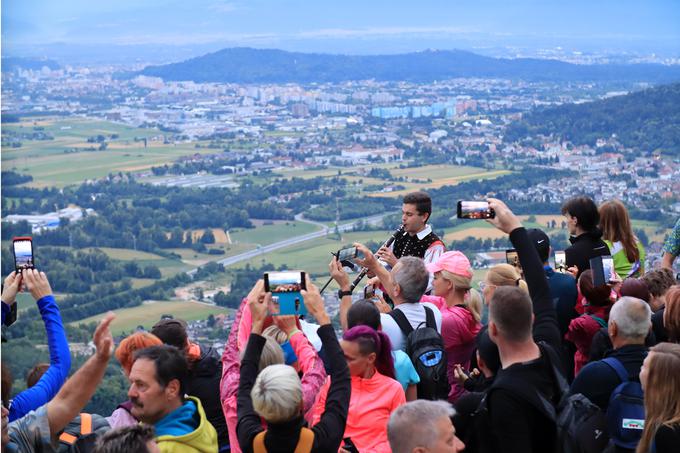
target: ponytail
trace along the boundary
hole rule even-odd
[[[373,352],[377,355],[375,365],[379,373],[391,378],[395,379],[395,373],[394,364],[391,353],[391,343],[389,337],[383,331],[377,331],[366,325],[358,325],[346,331],[342,338],[346,341],[358,342],[360,354],[367,355]]]

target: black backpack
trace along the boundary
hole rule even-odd
[[[96,414],[82,413],[69,423],[59,437],[58,453],[88,453],[94,450],[97,437],[111,429],[109,424],[105,418]]]
[[[396,309],[389,313],[399,327],[406,339],[406,353],[410,358],[420,378],[420,382],[417,387],[419,399],[435,400],[448,398],[450,387],[447,376],[447,356],[441,335],[437,332],[434,312],[428,306],[423,306],[426,314],[426,322],[413,329],[405,314],[400,310]]]

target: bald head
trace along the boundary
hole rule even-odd
[[[622,297],[612,306],[609,317],[609,333],[612,334],[612,326],[616,326],[616,335],[623,339],[639,341],[644,341],[651,327],[651,310],[648,304],[642,300],[632,297]]]
[[[531,300],[528,294],[520,288],[515,286],[501,286],[496,289],[489,304],[489,318],[496,326],[498,330],[498,335],[508,341],[515,342],[522,342],[530,339],[532,335],[533,313],[533,308]]]

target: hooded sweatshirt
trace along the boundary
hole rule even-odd
[[[156,433],[156,439],[161,453],[181,453],[185,452],[198,453],[218,453],[217,433],[208,421],[200,401],[193,397],[188,397],[184,404],[157,422],[154,426]]]
[[[588,362],[592,342],[595,335],[601,328],[606,326],[611,305],[603,306],[586,305],[586,313],[574,319],[570,322],[568,330],[564,338],[574,344],[577,349],[574,356],[574,375],[576,376],[580,371]]]
[[[381,374],[376,370],[373,376],[367,379],[357,376],[351,376],[351,395],[346,426],[343,438],[349,437],[361,453],[370,453],[391,452],[387,435],[387,424],[391,414],[396,408],[405,403],[405,394],[401,385],[395,380]],[[330,377],[320,391],[318,399],[314,407],[312,425],[318,423],[325,409],[327,395],[330,384]]]

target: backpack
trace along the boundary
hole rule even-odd
[[[628,373],[622,363],[614,357],[609,357],[602,360],[616,372],[621,382],[613,391],[610,397],[608,409],[606,415],[607,425],[611,440],[616,446],[627,449],[635,449],[641,438],[645,422],[645,416],[643,390],[639,382],[629,380]]]
[[[87,453],[93,451],[98,436],[110,430],[110,426],[104,417],[96,414],[82,413],[73,419],[66,427],[59,437],[58,453]]]
[[[447,375],[447,357],[442,337],[437,331],[434,313],[431,308],[424,306],[426,314],[426,321],[413,329],[405,314],[400,310],[396,309],[389,313],[399,327],[406,340],[406,353],[410,358],[420,378],[420,382],[417,386],[418,398],[427,400],[448,399],[450,388]]]
[[[296,447],[293,453],[308,453],[312,450],[314,438],[314,432],[310,429],[306,427],[303,427],[300,432],[298,442]],[[264,441],[267,430],[265,430],[256,435],[253,441],[253,453],[265,453],[267,452]]]

